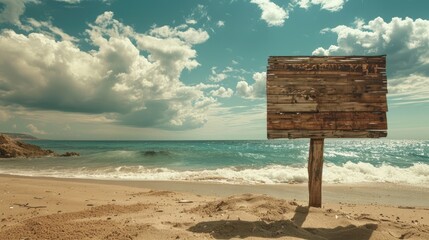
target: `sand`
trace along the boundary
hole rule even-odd
[[[324,185],[324,203],[321,209],[306,207],[307,189],[305,185],[240,185],[176,182],[156,182],[106,181],[21,177],[0,175],[0,240],[13,239],[429,239],[429,189],[388,184],[338,185]]]

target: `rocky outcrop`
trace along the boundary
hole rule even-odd
[[[76,152],[67,152],[63,154],[61,154],[58,156],[64,157],[79,156],[80,156],[80,154]]]
[[[61,155],[57,154],[51,150],[45,150],[35,145],[30,144],[18,141],[4,134],[0,134],[0,158],[7,158],[28,157],[32,157],[55,156],[62,156],[66,157],[71,156],[79,156],[79,154],[75,152],[67,152]]]
[[[3,158],[27,157],[40,157],[44,156],[55,155],[53,151],[41,149],[40,147],[30,144],[25,143],[15,140],[8,136],[1,133],[0,138],[0,157]]]

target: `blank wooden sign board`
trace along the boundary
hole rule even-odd
[[[268,58],[267,81],[267,134],[269,139],[282,138],[311,138],[310,145],[308,169],[309,175],[309,205],[315,207],[321,207],[321,183],[323,163],[323,150],[324,138],[378,138],[387,136],[387,121],[386,117],[387,107],[386,95],[387,91],[386,64],[386,55],[381,56],[329,56],[325,57],[305,56],[273,56]]]

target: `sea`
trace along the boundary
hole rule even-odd
[[[27,142],[59,153],[78,152],[81,156],[71,157],[53,157],[6,159],[0,161],[0,174],[9,174],[27,176],[113,180],[193,181],[214,182],[237,184],[266,184],[303,183],[307,182],[307,166],[309,147],[309,139],[302,140],[266,140],[244,141],[70,141],[32,140]],[[425,187],[429,187],[429,140],[351,139],[325,139],[324,154],[323,183],[393,183]]]

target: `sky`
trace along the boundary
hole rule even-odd
[[[429,139],[429,1],[417,0],[209,0],[202,1],[185,0],[0,0],[0,131],[27,133],[45,139],[98,140],[181,140],[266,139],[266,103],[265,88],[267,60],[269,56],[320,55],[387,55],[388,97],[388,139]]]

